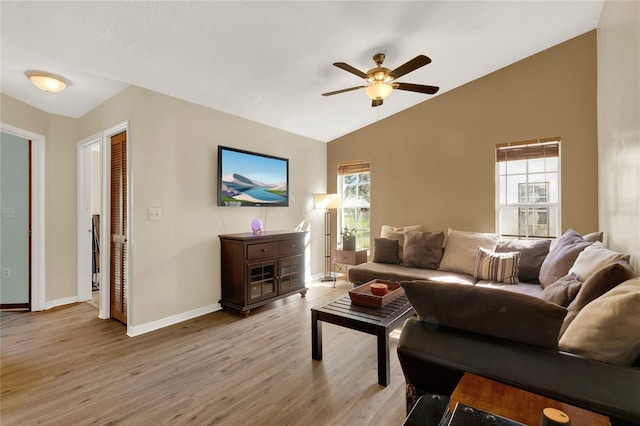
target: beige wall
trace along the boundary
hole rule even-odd
[[[598,111],[600,218],[600,227],[605,233],[606,242],[614,250],[631,254],[631,260],[636,270],[640,272],[640,2],[605,1],[598,27]]]
[[[130,124],[129,138],[132,186],[132,195],[130,311],[129,322],[131,326],[144,328],[149,323],[215,305],[221,297],[218,234],[249,231],[251,218],[261,217],[267,230],[292,229],[306,220],[311,231],[307,262],[308,274],[320,273],[323,266],[323,212],[314,210],[312,194],[326,191],[326,144],[136,87],[129,87],[80,119],[69,119],[45,113],[6,96],[2,95],[2,123],[44,135],[46,139],[46,301],[76,297],[76,141],[128,120]],[[286,208],[231,208],[216,206],[216,184],[217,148],[219,144],[285,157],[290,159],[290,206]],[[163,220],[157,222],[147,221],[148,207],[161,207]]]
[[[135,326],[217,303],[221,296],[218,234],[250,231],[249,223],[253,217],[260,217],[268,230],[292,229],[309,218],[314,236],[311,240],[312,273],[319,272],[322,248],[319,244],[322,214],[313,210],[313,192],[323,192],[325,187],[325,144],[133,86],[128,91],[134,106],[131,118],[130,145],[132,184],[133,189],[132,210],[131,268],[132,278],[130,302],[133,308],[130,322]],[[286,208],[231,208],[216,206],[216,182],[217,148],[219,144],[290,158],[290,206]],[[162,220],[158,222],[147,220],[148,207],[161,207]]]
[[[381,224],[404,225],[422,224],[428,230],[437,231],[449,228],[473,231],[495,231],[495,145],[499,143],[561,136],[562,204],[562,229],[570,227],[584,233],[596,230],[598,225],[596,95],[596,33],[592,31],[429,100],[410,109],[328,143],[327,170],[329,190],[335,190],[337,162],[366,159],[371,161],[372,236],[379,236]],[[384,102],[393,102],[393,96],[404,96],[400,91]]]

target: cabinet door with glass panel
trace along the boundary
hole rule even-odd
[[[248,264],[247,267],[249,283],[248,282],[247,304],[270,298],[277,295],[276,280],[276,273],[277,261],[264,261],[266,262],[252,263]]]
[[[279,290],[278,289],[279,294],[284,294],[289,292],[296,291],[304,287],[304,255],[299,255],[290,257],[279,259],[279,274],[278,278]]]

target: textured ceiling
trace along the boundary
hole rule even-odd
[[[438,95],[597,27],[602,1],[417,1],[353,2],[325,1],[245,2],[198,1],[64,2],[1,1],[1,79],[1,92],[48,112],[78,118],[127,86],[136,85],[314,139],[326,142],[434,97],[427,95],[395,90],[382,106],[372,109],[363,89],[324,98],[321,93],[363,84],[360,78],[330,65],[334,62],[345,62],[365,72],[374,65],[370,58],[379,51],[386,54],[385,66],[392,69],[421,53],[431,57],[432,63],[403,77],[398,81],[441,86]],[[59,95],[39,92],[22,74],[29,69],[43,69],[71,79],[73,85]]]

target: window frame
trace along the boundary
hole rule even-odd
[[[370,164],[368,160],[364,160],[338,164],[337,189],[342,201],[340,209],[338,209],[337,232],[338,238],[337,243],[340,247],[342,239],[342,232],[345,222],[345,211],[353,208],[344,207],[344,178],[347,176],[368,173],[368,185],[369,195],[368,206],[364,207],[357,207],[368,209],[369,223],[369,228],[356,228],[360,234],[364,233],[368,234],[368,238],[359,238],[357,232],[356,236],[358,243],[357,250],[371,250],[371,244],[371,177]]]
[[[561,167],[561,137],[506,143],[496,145],[495,154],[495,221],[496,233],[503,237],[521,239],[549,238],[554,239],[561,235],[562,200],[561,183],[562,172]],[[504,175],[500,175],[500,162],[553,158],[558,158],[557,165],[557,171],[545,171],[541,173],[557,173],[557,187],[558,195],[557,202],[528,202],[509,203],[506,197],[503,205],[500,201],[501,192],[507,189],[501,187],[500,178],[504,176],[509,176],[508,169]],[[532,226],[527,222],[531,213],[544,208],[547,214],[546,224],[548,228],[552,228],[550,219],[551,215],[550,210],[556,209],[555,226],[555,235],[531,235]],[[503,233],[503,211],[512,208],[518,208],[518,214],[517,235]],[[529,164],[527,160],[524,172],[511,175],[512,176],[519,174],[525,176],[525,185],[531,185],[542,182],[530,181],[530,177],[542,172],[529,170]],[[521,214],[520,209],[524,209],[524,232],[522,232],[520,220]],[[549,195],[547,191],[547,200]]]

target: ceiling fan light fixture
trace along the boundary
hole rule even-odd
[[[25,74],[37,88],[43,91],[54,93],[59,93],[72,83],[69,80],[61,76],[51,73],[43,71],[30,70],[25,72]]]
[[[389,84],[382,81],[377,81],[372,84],[366,87],[365,92],[370,99],[375,100],[381,100],[386,98],[392,93],[393,87]]]

